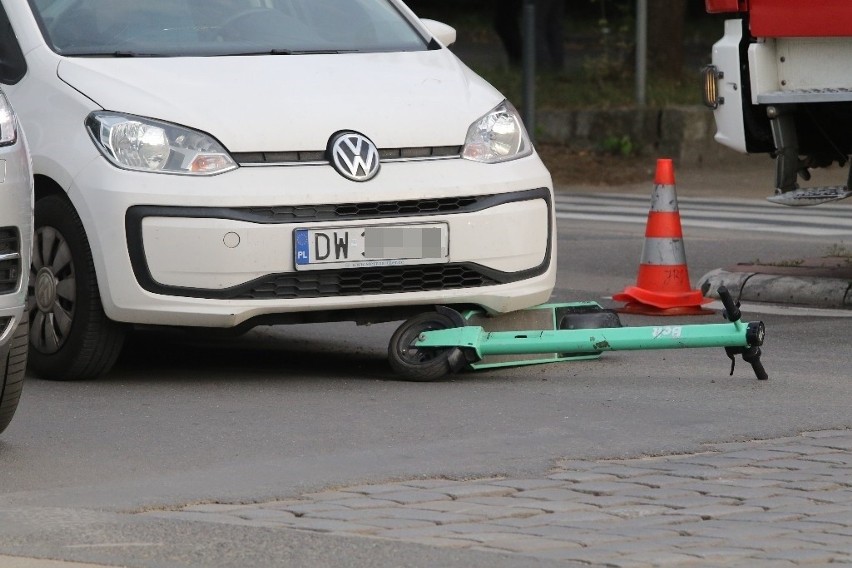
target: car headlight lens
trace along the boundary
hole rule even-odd
[[[508,101],[504,101],[469,127],[461,157],[471,160],[488,163],[496,163],[520,158],[532,154],[532,145],[517,111]]]
[[[17,140],[17,133],[16,116],[4,94],[0,92],[0,146],[5,146],[14,144]]]
[[[192,175],[209,175],[222,173],[238,166],[221,144],[207,134],[172,124],[152,119],[110,112],[94,112],[87,118],[86,125],[98,148],[109,160],[119,167],[131,170]]]

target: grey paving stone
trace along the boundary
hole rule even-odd
[[[571,487],[571,491],[595,495],[610,495],[623,494],[631,490],[640,490],[646,487],[632,482],[622,481],[590,481],[588,482],[580,482],[575,484]]]
[[[436,501],[443,499],[451,502],[452,497],[444,493],[433,490],[426,490],[410,489],[406,491],[390,492],[386,492],[374,495],[373,499],[386,501],[384,503],[393,502],[405,505]]]
[[[290,505],[286,504],[271,506],[263,505],[264,508],[288,511],[298,516],[303,515],[310,515],[323,512],[338,511],[351,511],[348,507],[343,506],[326,502],[304,502]]]
[[[466,534],[464,539],[476,540],[487,546],[488,548],[514,552],[535,552],[554,549],[572,549],[582,548],[579,544],[549,539],[532,535],[519,535],[516,533],[486,533],[482,534]]]
[[[723,475],[732,468],[753,466],[757,464],[768,463],[749,459],[728,457],[724,455],[713,455],[682,462],[682,467],[708,468],[716,472],[704,477],[714,478]]]
[[[356,509],[383,508],[388,506],[388,501],[383,499],[355,494],[350,494],[349,497],[338,500],[334,500],[324,501],[325,504],[348,508],[349,509]]]
[[[624,495],[626,497],[634,497],[644,499],[649,501],[671,499],[693,497],[701,497],[700,493],[683,489],[679,486],[668,486],[657,488],[635,489],[628,490]]]
[[[441,501],[422,503],[417,504],[416,508],[436,511],[440,511],[473,516],[488,519],[515,518],[521,518],[544,513],[543,509],[531,509],[516,507],[504,507],[474,503],[467,501],[450,500],[452,501]]]
[[[765,558],[772,560],[785,560],[793,562],[797,564],[816,563],[830,563],[838,559],[839,555],[835,552],[804,549],[794,549],[784,550],[770,549],[764,554]]]
[[[662,514],[671,511],[671,508],[655,505],[644,504],[642,505],[626,505],[603,508],[602,512],[624,519],[631,518],[636,518]]]
[[[387,530],[402,529],[414,529],[437,526],[434,522],[408,519],[380,517],[366,518],[358,519],[358,524],[367,526],[376,527]]]
[[[755,552],[753,549],[745,549],[732,547],[724,545],[707,546],[705,545],[691,545],[677,549],[690,556],[694,556],[703,560],[712,561],[714,565],[724,565],[729,566],[731,562],[741,560],[753,556]],[[754,565],[752,562],[746,565]]]
[[[358,523],[331,519],[311,518],[301,518],[289,526],[290,528],[315,532],[330,533],[367,534],[376,534],[380,529],[374,526],[364,525]]]
[[[835,490],[815,492],[807,494],[811,499],[819,503],[833,504],[838,505],[846,505],[852,503],[852,488],[844,488]]]
[[[505,480],[492,482],[493,485],[510,487],[520,491],[539,489],[553,487],[562,487],[566,484],[557,479],[509,479]]]
[[[581,562],[582,563],[597,567],[607,567],[618,568],[626,565],[622,563],[627,561],[624,556],[602,550],[590,550],[582,548],[569,548],[567,549],[556,549],[537,552],[534,557],[538,558],[552,560]]]
[[[550,501],[572,501],[577,500],[583,495],[571,489],[564,489],[560,487],[552,487],[550,488],[543,488],[520,491],[515,494],[514,498],[528,499]]]
[[[385,484],[378,484],[374,485],[366,484],[362,485],[339,488],[338,491],[348,493],[355,493],[367,495],[373,495],[381,493],[390,492],[402,491],[410,488],[401,483],[389,483]]]
[[[788,538],[792,539],[822,545],[831,550],[834,545],[839,549],[848,548],[852,545],[852,539],[847,535],[842,535],[819,532],[798,532],[800,533],[791,534]]]
[[[724,539],[730,542],[747,543],[751,546],[760,546],[765,539],[775,538],[797,532],[797,529],[785,527],[781,524],[765,524],[716,519],[715,520],[687,523],[677,526],[680,531],[691,536],[700,536]]]
[[[655,500],[655,504],[676,509],[688,509],[705,506],[728,505],[736,505],[741,502],[735,499],[699,495],[693,496],[677,496],[669,498],[662,498]]]
[[[597,508],[590,505],[578,502],[568,501],[548,501],[540,499],[532,499],[514,496],[510,497],[479,497],[467,499],[464,502],[510,508],[517,508],[527,510],[536,510],[544,512],[555,512],[596,510]]]
[[[811,443],[815,445],[826,447],[828,448],[847,451],[852,449],[852,436],[847,435],[843,436],[827,437],[820,438]]]
[[[693,478],[685,478],[681,476],[661,474],[662,473],[654,473],[632,480],[637,484],[647,486],[653,488],[660,488],[678,486],[691,482]]]
[[[506,496],[518,492],[514,489],[506,486],[478,483],[476,484],[459,484],[442,487],[433,487],[432,491],[446,494],[455,499],[465,499],[473,497],[494,496]]]
[[[804,518],[801,513],[789,512],[780,512],[760,510],[759,512],[739,512],[726,516],[727,519],[735,521],[751,522],[768,523],[794,521]],[[744,502],[743,507],[749,507]],[[752,508],[750,506],[748,510]]]
[[[717,484],[706,492],[706,496],[728,498],[740,500],[753,499],[765,499],[784,494],[783,489],[774,486],[756,487],[742,487]]]
[[[837,479],[837,475],[828,473],[824,474],[808,473],[804,471],[798,471],[794,472],[790,471],[789,475],[782,473],[776,473],[770,474],[769,478],[787,483],[808,483],[814,481],[828,481],[833,482]]]
[[[715,519],[739,513],[758,513],[764,510],[757,507],[747,507],[740,505],[707,505],[699,507],[691,507],[687,509],[671,510],[664,514],[676,516],[681,515],[698,516],[704,520]]]
[[[551,513],[516,519],[504,519],[499,521],[499,524],[508,526],[519,527],[525,527],[549,525],[554,526],[575,526],[582,523],[602,521],[615,521],[619,518],[615,516],[595,511],[573,511],[575,512]]]
[[[615,495],[609,496],[607,495],[601,496],[589,494],[580,497],[578,502],[590,505],[600,509],[615,507],[625,507],[635,505],[643,505],[650,504],[651,500],[639,497],[628,495]]]
[[[434,525],[430,527],[395,529],[380,530],[374,534],[378,537],[396,540],[405,540],[425,538],[449,538],[456,534],[449,531],[443,526]]]
[[[640,552],[635,554],[631,554],[624,559],[620,560],[617,566],[627,568],[635,566],[652,566],[656,567],[671,566],[687,566],[690,564],[694,564],[699,560],[694,556],[690,556],[686,554],[679,552],[664,550]]]
[[[403,539],[409,542],[430,546],[449,548],[465,549],[480,544],[476,541],[453,537],[419,537],[417,538],[413,538]]]
[[[743,477],[725,478],[711,481],[714,483],[722,486],[739,487],[748,487],[752,488],[767,487],[775,487],[783,485],[785,482],[777,480],[769,479],[759,476],[752,476],[748,477]]]
[[[627,464],[616,462],[598,466],[594,468],[593,472],[611,475],[619,479],[631,479],[654,474],[653,471],[649,471],[647,468],[633,467]]]
[[[247,509],[234,512],[231,514],[247,520],[255,520],[278,521],[291,520],[297,517],[290,511],[272,509],[258,508],[253,509]]]
[[[816,523],[823,523],[837,525],[845,527],[852,527],[852,511],[846,510],[840,512],[828,513],[815,515],[811,515],[808,517],[808,521]]]
[[[849,466],[852,462],[852,454],[832,451],[829,453],[806,455],[803,459],[810,461],[821,463],[829,463],[834,465]]]
[[[313,514],[310,518],[316,518],[345,521],[356,521],[360,519],[393,518],[426,521],[438,524],[461,523],[471,522],[480,520],[478,516],[468,515],[463,515],[452,513],[404,507],[395,507],[393,508],[352,510],[346,511],[329,511]]]
[[[784,490],[791,490],[809,492],[836,490],[842,486],[832,481],[826,480],[822,481],[816,480],[811,481],[804,481],[788,482],[781,486]]]
[[[578,544],[585,547],[602,545],[607,543],[620,541],[626,538],[619,535],[605,534],[600,531],[588,532],[569,527],[554,525],[540,525],[542,526],[520,527],[514,527],[518,533],[535,535]]]
[[[594,470],[570,470],[566,471],[558,472],[548,475],[548,479],[559,481],[581,482],[596,481],[613,481],[618,479],[618,476],[595,472]]]
[[[728,459],[733,458],[744,459],[750,462],[762,462],[775,460],[785,458],[794,458],[800,455],[798,452],[790,451],[782,447],[763,447],[757,446],[753,448],[748,448],[732,452],[726,452],[720,455]]]

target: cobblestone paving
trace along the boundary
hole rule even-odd
[[[292,499],[247,505],[201,504],[170,511],[154,511],[141,514],[163,518],[295,529],[369,538],[402,540],[435,546],[476,549],[615,567],[702,565],[779,566],[852,564],[852,430],[809,432],[789,438],[708,446],[708,451],[696,454],[623,460],[563,460],[542,477],[522,479],[494,478],[470,480],[424,479],[337,488]]]

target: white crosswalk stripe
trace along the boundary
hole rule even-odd
[[[852,204],[829,204],[805,208],[789,208],[758,200],[746,200],[734,201],[723,199],[677,197],[683,227],[695,227],[782,233],[796,235],[842,237],[852,237]],[[556,215],[558,219],[568,219],[622,223],[646,223],[650,204],[650,197],[631,195],[607,194],[579,194],[561,193],[556,196]]]

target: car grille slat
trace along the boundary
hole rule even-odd
[[[13,292],[17,290],[21,272],[20,245],[17,229],[10,227],[0,228],[0,294],[4,294]]]
[[[470,265],[442,264],[436,265],[357,269],[305,272],[294,275],[275,275],[253,282],[248,288],[235,293],[231,299],[289,299],[398,293],[455,289],[495,285],[500,283]]]
[[[314,150],[310,151],[283,151],[261,152],[236,152],[231,154],[232,158],[239,164],[244,166],[263,165],[329,164],[329,161],[324,150]],[[395,161],[457,158],[461,156],[462,146],[428,146],[424,147],[388,148],[378,149],[380,159],[384,162],[391,162]]]
[[[449,213],[463,211],[477,205],[481,198],[477,197],[451,197],[381,202],[365,202],[330,205],[304,206],[282,206],[237,208],[253,217],[260,217],[273,222],[283,222],[301,220],[324,220],[379,217],[395,215],[424,215],[438,213]]]

